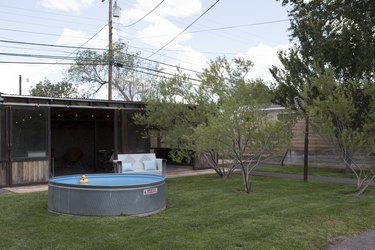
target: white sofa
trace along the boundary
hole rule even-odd
[[[152,174],[157,175],[164,176],[165,170],[166,165],[164,159],[156,159],[155,153],[141,153],[139,154],[118,154],[118,159],[113,161],[117,167],[117,173],[142,174]]]

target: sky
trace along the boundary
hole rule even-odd
[[[273,65],[280,66],[276,51],[289,48],[289,24],[287,10],[278,0],[221,0],[216,3],[217,0],[116,0],[117,4],[121,9],[120,17],[113,19],[113,41],[120,39],[128,43],[130,52],[140,52],[142,57],[192,70],[198,71],[207,66],[209,61],[221,56],[228,58],[243,57],[252,61],[254,65],[248,77],[261,78],[268,82],[273,80],[268,70]],[[64,79],[68,65],[60,64],[73,62],[68,57],[73,57],[78,49],[58,46],[69,46],[108,49],[108,0],[36,0],[0,1],[0,92],[8,94],[19,94],[19,75],[22,75],[22,94],[27,95],[31,87],[46,78],[56,83]],[[169,44],[168,43],[189,25],[188,29]],[[98,94],[97,98],[105,98],[105,91]],[[173,68],[163,67],[166,72],[174,72]],[[143,19],[141,18],[157,6],[159,6]],[[29,64],[40,62],[51,64]],[[57,55],[58,59],[50,58]],[[47,58],[37,58],[44,55]]]

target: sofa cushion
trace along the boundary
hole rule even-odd
[[[157,170],[156,162],[153,160],[151,161],[143,161],[144,170],[146,171]]]
[[[134,170],[131,164],[129,163],[122,163],[122,172],[134,171]]]

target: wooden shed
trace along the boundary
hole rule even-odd
[[[62,175],[80,173],[94,173],[111,171],[111,165],[108,161],[112,157],[116,157],[118,153],[142,153],[150,151],[150,141],[143,136],[144,128],[133,123],[132,116],[135,112],[142,112],[145,104],[138,102],[112,101],[103,100],[56,98],[21,96],[0,94],[0,186],[9,186],[42,183],[47,182],[52,175]]]

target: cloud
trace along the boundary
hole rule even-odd
[[[147,22],[156,22],[165,19],[169,17],[188,17],[202,12],[202,4],[201,0],[191,0],[187,1],[173,0],[169,0],[164,2],[154,11],[143,20]],[[129,8],[122,11],[122,16],[126,16],[125,24],[133,23],[141,18],[156,6],[161,0],[138,0],[133,8]]]
[[[89,39],[89,35],[84,32],[79,30],[75,30],[68,28],[64,28],[64,29],[61,35],[57,40],[55,43],[57,45],[80,45],[82,44]]]
[[[80,30],[76,30],[68,28],[64,28],[64,29],[60,37],[56,40],[55,45],[62,45],[81,46],[85,47],[106,48],[108,45],[108,28],[105,28],[100,32],[94,38],[90,39],[94,34],[88,34],[85,32]],[[114,39],[115,41],[117,36],[114,32]]]
[[[233,57],[240,57],[248,59],[252,61],[254,65],[250,71],[248,75],[249,78],[261,78],[267,82],[273,79],[268,69],[273,66],[281,67],[282,65],[278,57],[277,52],[280,50],[284,50],[288,49],[292,45],[288,44],[279,45],[274,47],[261,43],[256,46],[249,48],[246,52],[237,54]],[[204,54],[200,52],[195,50],[191,46],[186,46],[176,45],[176,48],[183,51],[177,53],[176,58],[175,64],[179,64],[180,66],[198,71],[200,71],[204,68],[208,67],[208,62],[209,58]]]
[[[254,66],[249,73],[249,78],[260,78],[266,81],[272,80],[272,77],[268,69],[274,65],[279,67],[283,66],[278,58],[277,52],[280,50],[284,50],[288,49],[291,45],[290,44],[280,45],[273,47],[260,43],[258,46],[249,48],[245,53],[241,53],[236,55],[236,57],[241,57],[249,59],[253,62]]]
[[[149,25],[142,30],[138,32],[138,36],[143,43],[152,45],[153,46],[161,46],[167,43],[179,33],[183,30],[179,28],[171,22],[165,19]],[[188,40],[193,36],[190,34],[182,34],[175,40],[175,44]]]
[[[175,63],[178,64],[182,67],[194,70],[200,72],[203,70],[201,69],[208,67],[208,60],[207,56],[200,52],[195,50],[191,47],[190,46],[186,46],[184,47],[182,46],[179,48],[183,50],[183,52],[179,52],[176,58],[177,62]],[[194,74],[195,73],[189,72],[190,74]]]
[[[187,1],[173,0],[169,0],[164,2],[153,12],[149,15],[137,25],[144,25],[137,33],[142,42],[157,47],[165,44],[173,38],[176,34],[180,33],[187,24],[186,23],[179,27],[173,22],[174,18],[185,18],[202,13],[202,4],[201,0],[191,0]],[[129,8],[123,11],[122,16],[126,16],[125,20],[121,19],[124,25],[127,25],[133,23],[141,18],[152,9],[161,1],[158,0],[138,0],[133,8]],[[183,34],[176,39],[173,44],[177,44],[188,40],[192,38],[192,34]]]
[[[57,66],[51,67],[48,65],[38,65],[16,64],[8,64],[4,65],[0,65],[0,72],[6,72],[6,74],[3,74],[0,80],[0,92],[8,94],[19,94],[19,75],[23,76],[22,77],[22,95],[29,95],[29,91],[31,87],[35,86],[35,84],[43,80],[45,76],[53,82],[57,82],[61,80],[61,66]]]
[[[89,7],[94,1],[95,0],[41,0],[40,3],[43,7],[50,9],[63,10],[61,11],[80,13],[81,9]]]

